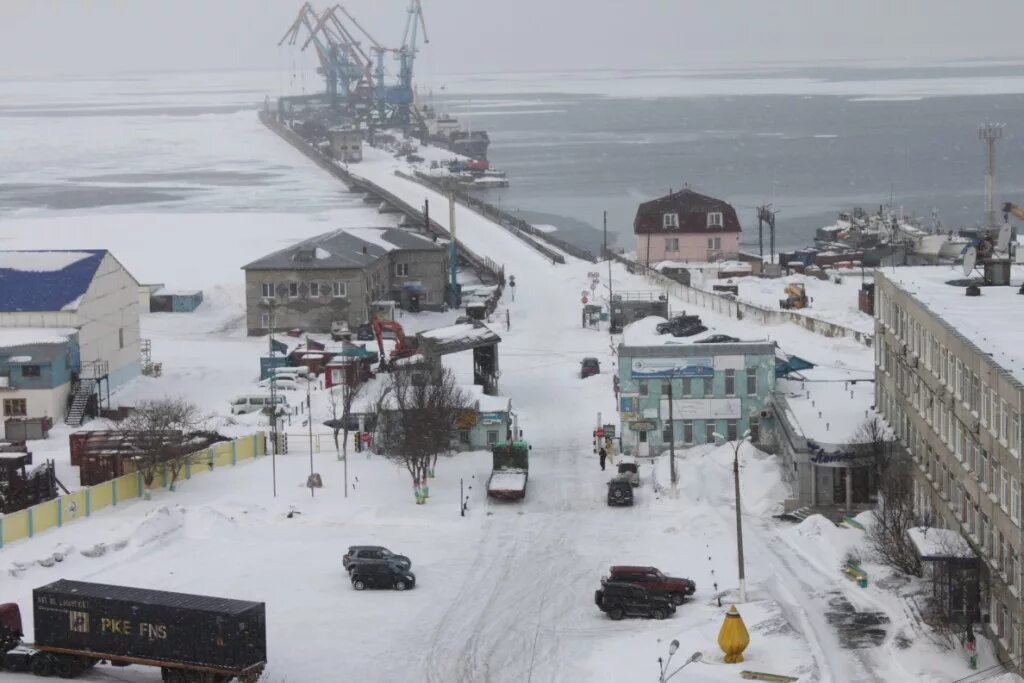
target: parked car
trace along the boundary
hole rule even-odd
[[[615,477],[608,482],[607,503],[610,506],[632,506],[634,502],[633,487],[629,479],[620,475]]]
[[[600,373],[600,364],[598,359],[593,357],[586,357],[581,362],[580,378],[583,379]]]
[[[626,616],[639,616],[657,619],[663,619],[675,613],[676,609],[675,605],[664,595],[650,591],[633,584],[608,581],[602,583],[602,587],[595,592],[595,602],[599,609],[607,614],[612,620],[619,620]]]
[[[255,394],[251,395],[236,396],[231,402],[231,414],[236,415],[256,412],[261,410],[269,414],[270,406],[272,406],[270,394]],[[288,404],[285,396],[279,394],[276,396],[277,410],[278,414],[288,412]]]
[[[299,388],[297,377],[290,377],[287,375],[278,375],[273,378],[268,378],[257,383],[258,387],[269,391],[272,379],[277,390],[297,391]]]
[[[370,341],[375,339],[375,335],[372,326],[369,322],[361,324],[356,328],[356,338],[360,341]]]
[[[383,546],[366,546],[351,546],[343,557],[343,567],[351,572],[354,566],[364,564],[390,564],[404,570],[410,570],[412,561],[406,556],[393,553]]]
[[[617,469],[619,477],[628,479],[631,485],[635,487],[640,485],[640,479],[637,465],[635,462],[625,461],[620,461],[617,465]]]
[[[347,321],[334,321],[331,325],[331,337],[333,341],[351,340],[352,334]]]
[[[707,327],[699,323],[688,323],[686,324],[681,324],[674,327],[671,330],[672,335],[676,337],[690,337],[701,333],[707,331]]]
[[[415,584],[415,575],[407,569],[402,569],[395,565],[384,562],[380,563],[359,564],[354,566],[351,573],[351,581],[353,588],[360,591],[369,588],[387,588],[402,591],[413,588]]]
[[[687,315],[683,313],[656,325],[656,332],[659,334],[671,333],[676,328],[682,326],[695,324],[699,325],[701,321],[700,317],[696,315]]]
[[[693,595],[696,589],[696,583],[689,579],[666,576],[655,567],[629,566],[612,566],[607,581],[610,582],[634,584],[647,590],[667,596],[676,605],[681,605],[687,597]]]
[[[715,334],[699,340],[696,340],[695,343],[724,343],[739,342],[739,339],[728,335],[719,334]]]

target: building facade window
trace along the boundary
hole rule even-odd
[[[674,437],[672,421],[665,420],[662,426],[662,439],[663,443],[674,443]]]
[[[707,248],[710,250],[721,250],[721,238],[709,238],[707,241]]]
[[[725,396],[735,396],[735,370],[729,369],[725,371]]]
[[[409,275],[409,264],[405,263],[396,263],[395,266],[395,275],[398,277],[405,277]]]
[[[275,288],[273,283],[261,283],[261,296],[264,298],[270,298],[274,297],[274,290]]]
[[[38,365],[21,365],[21,375],[24,377],[41,377],[41,367]]]
[[[663,229],[679,229],[679,218],[678,213],[672,212],[663,214]]]
[[[22,417],[27,416],[27,403],[26,399],[3,399],[3,415],[9,417]]]
[[[347,283],[338,281],[333,283],[332,294],[334,298],[343,298],[347,296]]]
[[[488,430],[486,436],[488,445],[495,445],[498,441],[498,430]]]
[[[687,377],[682,379],[682,392],[684,397],[689,397],[693,396],[693,382],[692,378]]]
[[[1020,525],[1021,501],[1020,483],[1016,477],[1011,477],[1011,507],[1010,512],[1012,520],[1019,526]]]
[[[723,225],[723,216],[722,212],[709,212],[707,215],[707,228],[722,227]]]
[[[294,282],[290,282],[292,283],[288,283],[288,293],[290,298],[297,298],[299,295],[299,288],[298,283]]]
[[[703,396],[707,397],[712,395],[713,391],[713,377],[703,377],[702,380],[703,388],[702,386]]]
[[[1000,506],[1004,512],[1008,512],[1009,500],[1010,477],[1007,470],[1005,467],[1001,467],[1001,484],[999,500]]]
[[[125,349],[125,344],[124,329],[123,327],[118,329],[118,340],[120,349]]]
[[[638,396],[648,396],[648,385],[647,380],[638,380]]]
[[[738,420],[734,419],[731,419],[727,421],[726,439],[730,441],[735,441],[738,437]]]
[[[311,282],[308,284],[309,290],[309,297],[320,297],[320,286],[318,282]]]
[[[665,250],[668,252],[679,252],[679,242],[678,238],[665,239]]]
[[[711,444],[715,442],[715,438],[714,435],[716,431],[716,426],[714,421],[705,421],[705,443]]]
[[[669,396],[671,393],[671,380],[661,380],[661,396]]]
[[[683,420],[683,443],[690,444],[694,443],[694,420]]]
[[[748,368],[746,371],[746,378],[747,384],[746,391],[748,396],[755,396],[757,393],[757,372],[756,368]]]
[[[471,443],[470,434],[469,430],[460,430],[459,435],[459,439],[460,443],[464,445],[468,445]]]
[[[260,320],[260,326],[265,329],[269,329],[270,325],[270,317],[269,313],[262,313]]]

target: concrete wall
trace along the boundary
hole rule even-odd
[[[70,382],[56,387],[49,389],[0,391],[0,438],[6,438],[4,423],[9,417],[16,417],[5,413],[3,401],[9,399],[22,399],[26,400],[27,413],[25,417],[35,418],[42,417],[52,417],[55,425],[62,423],[71,387]]]
[[[738,253],[739,249],[740,233],[715,231],[710,230],[706,233],[675,233],[669,232],[653,234],[635,234],[637,261],[648,265],[663,261],[691,261],[706,262]],[[669,250],[669,240],[678,240],[677,249]],[[720,239],[719,246],[709,245],[709,240]],[[648,251],[648,241],[650,246]]]
[[[303,270],[291,271],[269,270],[250,270],[245,272],[246,306],[246,326],[249,334],[265,334],[268,330],[264,316],[269,313],[269,307],[262,295],[262,284],[273,283],[276,294],[273,304],[273,327],[279,331],[298,327],[309,331],[329,332],[332,321],[346,321],[353,327],[367,320],[368,303],[377,297],[372,291],[369,274],[360,269],[339,269],[335,270]],[[346,296],[333,297],[333,285],[336,281],[346,284]],[[316,297],[310,296],[310,285],[313,281],[319,284],[320,294]],[[290,283],[298,283],[298,297],[289,297]],[[373,271],[379,279],[385,275],[379,267]]]
[[[448,258],[444,253],[432,250],[428,251],[412,251],[400,250],[389,253],[390,261],[391,287],[395,290],[401,290],[405,282],[412,281],[420,282],[426,290],[425,299],[421,302],[424,306],[437,307],[443,306],[445,299],[446,287],[449,275],[448,270]],[[399,264],[407,266],[409,274],[402,276],[397,274]]]
[[[79,346],[82,363],[100,360],[109,362],[110,387],[114,388],[141,373],[139,340],[140,336],[138,283],[109,252],[103,259],[91,284],[79,305],[74,326],[79,328]]]
[[[1002,658],[1012,656],[1014,649],[1013,627],[1024,628],[1024,618],[1017,595],[1022,589],[1021,565],[1022,533],[1020,514],[1013,511],[1020,503],[1022,475],[1020,418],[1024,404],[1024,388],[1003,368],[902,289],[895,286],[882,272],[876,272],[876,400],[880,410],[914,460],[914,502],[918,513],[935,515],[934,524],[959,531],[983,560],[983,570],[991,584],[991,596],[995,607],[1006,606],[1011,621],[998,645]],[[991,396],[995,394],[999,414],[1005,401],[1012,433],[999,435],[1000,421],[991,420]],[[971,380],[970,392],[962,381],[958,392],[956,376],[961,365]],[[997,624],[995,612],[986,629],[991,635]],[[1006,551],[1000,560],[1000,534]],[[983,603],[982,612],[989,612],[994,605]],[[954,372],[949,374],[951,358]],[[985,409],[981,402],[988,396]],[[973,388],[977,377],[978,391]]]

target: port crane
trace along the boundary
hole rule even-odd
[[[397,125],[405,127],[418,117],[414,107],[413,76],[416,56],[419,50],[420,34],[425,45],[429,40],[421,0],[411,0],[407,10],[401,48],[388,48],[377,41],[343,5],[336,4],[318,13],[308,0],[301,7],[295,20],[278,44],[298,45],[304,31],[306,36],[299,49],[305,50],[312,44],[320,63],[317,71],[324,77],[327,100],[331,106],[344,105],[353,119],[381,126]],[[385,73],[385,55],[393,55],[399,62],[398,84],[387,85]],[[365,50],[360,38],[369,45]]]

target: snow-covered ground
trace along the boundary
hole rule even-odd
[[[580,291],[588,288],[593,265],[574,260],[556,268],[531,247],[464,207],[457,208],[457,234],[469,247],[500,262],[517,281],[514,302],[508,293],[492,325],[502,335],[500,392],[511,399],[532,449],[528,495],[521,503],[493,504],[482,495],[491,464],[487,453],[460,454],[440,463],[425,506],[415,505],[408,473],[376,456],[350,454],[345,497],[345,466],[326,445],[312,459],[326,486],[313,497],[303,486],[311,461],[300,445],[276,460],[277,497],[272,496],[272,459],[266,458],[189,481],[148,501],[137,500],[0,550],[5,600],[21,602],[29,629],[31,589],[61,577],[195,592],[266,601],[271,681],[646,681],[673,638],[681,642],[681,655],[700,650],[706,659],[679,675],[690,681],[736,681],[739,667],[723,665],[715,639],[726,608],[735,599],[737,583],[731,449],[702,446],[677,453],[681,481],[673,494],[665,459],[643,464],[636,506],[610,509],[604,501],[606,479],[591,448],[591,431],[599,416],[614,421],[614,338],[580,326]],[[753,637],[743,669],[788,674],[811,681],[952,681],[969,673],[961,656],[940,652],[883,584],[861,589],[838,573],[848,547],[862,542],[861,531],[838,529],[818,517],[788,528],[772,518],[786,494],[775,459],[748,447],[740,455],[748,601],[738,606]],[[286,215],[179,213],[170,218],[83,215],[64,221],[52,217],[8,220],[2,247],[109,247],[141,280],[206,289],[206,301],[195,314],[144,315],[143,334],[153,340],[154,359],[164,363],[164,377],[134,381],[117,399],[129,402],[162,394],[182,394],[221,414],[232,395],[254,385],[265,340],[244,336],[240,265],[283,244],[341,225],[379,224],[380,217],[352,207],[334,214]],[[593,592],[611,564],[649,564],[696,580],[698,593],[669,620],[612,622],[593,606]],[[764,328],[699,310],[712,332],[769,340],[824,367],[871,371],[871,351],[851,340],[823,338],[790,324]],[[353,591],[340,564],[348,544],[380,543],[411,557],[418,584],[411,593]],[[846,649],[830,620],[834,600],[885,613],[891,623],[877,647]],[[394,177],[395,160],[372,151],[356,170],[415,204],[444,201],[425,187]],[[101,666],[84,679],[157,681],[160,673],[145,669],[112,670]],[[408,329],[442,327],[457,313],[402,317]],[[646,280],[613,267],[615,290],[647,289]],[[602,361],[603,374],[579,380],[579,360],[594,355]],[[460,381],[471,372],[467,353],[449,359]],[[32,562],[73,547],[63,562],[47,569]],[[460,482],[471,488],[468,516],[459,516]],[[325,394],[314,392],[314,419],[325,416]],[[991,651],[982,648],[982,668],[992,663]],[[237,428],[256,428],[246,417]]]
[[[733,277],[722,279],[696,276],[691,281],[692,286],[711,291],[714,284],[734,284],[739,286],[738,300],[773,310],[780,310],[779,301],[785,298],[784,287],[789,283],[802,283],[810,300],[809,308],[793,312],[844,326],[864,333],[874,333],[873,317],[858,310],[858,292],[863,281],[873,282],[873,276],[870,270],[863,274],[860,269],[828,270],[829,280],[801,274],[792,274],[781,278]]]

